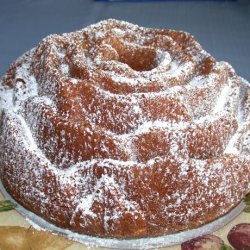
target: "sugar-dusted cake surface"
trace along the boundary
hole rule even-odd
[[[168,234],[197,227],[221,216],[237,205],[246,194],[250,192],[250,86],[248,82],[237,75],[231,66],[225,62],[218,62],[201,47],[190,34],[180,31],[143,28],[126,22],[109,19],[98,23],[76,32],[48,36],[35,47],[13,63],[0,82],[1,119],[0,154],[0,174],[3,184],[11,195],[22,205],[56,225],[77,232],[94,236],[123,238],[144,237]]]

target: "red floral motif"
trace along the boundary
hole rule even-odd
[[[232,228],[229,232],[227,237],[228,239],[228,240],[233,247],[238,250],[250,250],[250,223],[240,223],[242,224],[238,224]]]

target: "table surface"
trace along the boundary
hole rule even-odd
[[[36,45],[41,39],[49,34],[74,31],[103,19],[110,18],[114,18],[131,22],[142,26],[181,30],[187,31],[194,35],[204,48],[218,60],[229,62],[235,68],[237,73],[249,81],[250,79],[249,61],[250,53],[250,0],[226,1],[208,1],[189,1],[181,0],[134,2],[102,2],[90,0],[8,0],[0,0],[0,75],[3,75],[6,70],[13,61],[22,54]]]

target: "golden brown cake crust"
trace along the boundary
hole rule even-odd
[[[72,33],[48,36],[36,47],[17,60],[6,73],[0,82],[1,112],[0,161],[0,175],[4,185],[10,194],[25,207],[58,226],[80,233],[104,237],[130,238],[163,235],[197,227],[221,216],[237,205],[250,190],[250,90],[249,83],[236,75],[232,67],[224,62],[218,62],[206,52],[200,46],[191,35],[180,31],[143,28],[126,22],[109,19]]]

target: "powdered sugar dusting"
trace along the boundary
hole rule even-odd
[[[73,33],[48,36],[37,46],[14,63],[0,82],[1,127],[0,147],[1,177],[10,191],[17,200],[55,224],[81,233],[111,237],[137,237],[170,233],[200,225],[225,213],[240,201],[244,195],[250,191],[249,180],[249,165],[250,123],[249,116],[250,90],[248,82],[238,77],[230,65],[223,62],[216,62],[188,33],[166,30],[148,29],[124,22],[113,20],[107,20]]]

